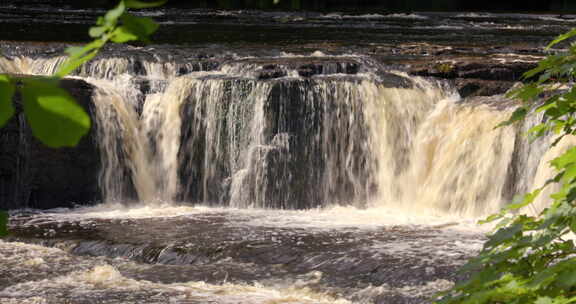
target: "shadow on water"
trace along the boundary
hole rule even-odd
[[[392,13],[384,11],[336,13],[327,13],[300,11],[275,11],[199,9],[181,9],[169,7],[137,13],[155,18],[162,26],[153,39],[154,43],[186,45],[190,46],[212,44],[226,45],[234,48],[252,45],[265,45],[286,48],[297,48],[304,44],[328,43],[348,47],[361,45],[392,44],[407,42],[430,42],[451,45],[463,44],[484,46],[523,43],[542,45],[551,37],[566,30],[573,24],[574,16],[564,15],[551,15],[543,16],[522,14],[458,13]],[[88,29],[102,11],[90,9],[83,9],[0,5],[0,40],[78,42],[86,42]]]
[[[488,0],[480,2],[473,2],[462,0],[440,0],[427,2],[415,0],[390,0],[386,1],[378,0],[199,0],[195,1],[181,0],[172,0],[164,6],[170,7],[183,8],[237,9],[291,10],[334,11],[334,10],[349,11],[457,11],[468,10],[530,12],[544,12],[548,11],[567,12],[575,8],[571,1],[557,0],[545,0],[534,2],[521,1],[515,0],[504,2],[496,0]],[[20,0],[19,3],[51,7],[55,5],[59,7],[80,8],[98,8],[112,6],[118,2],[114,0],[88,0],[84,1],[62,0]]]

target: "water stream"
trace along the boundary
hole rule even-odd
[[[312,57],[326,69],[309,78],[287,65],[280,67],[283,77],[261,79],[262,64],[240,58],[217,70],[191,72],[178,77],[173,64],[143,63],[144,72],[134,73],[134,64],[123,58],[101,58],[73,76],[93,85],[95,137],[100,153],[99,187],[104,197],[100,205],[72,210],[14,213],[13,227],[19,240],[61,249],[47,249],[33,245],[1,243],[2,255],[27,274],[40,270],[58,274],[52,279],[40,274],[5,283],[1,296],[8,301],[51,303],[60,297],[74,299],[75,303],[91,303],[91,298],[104,298],[110,303],[208,303],[270,303],[285,301],[299,303],[417,303],[457,281],[456,268],[478,249],[483,240],[482,231],[473,224],[474,219],[497,211],[515,195],[531,188],[551,173],[541,162],[545,149],[543,142],[528,143],[522,134],[540,118],[536,117],[521,124],[493,130],[515,107],[502,96],[464,101],[449,83],[386,70],[361,56],[328,56],[316,52]],[[2,61],[3,72],[48,75],[56,69],[62,58],[32,58],[24,56]],[[54,254],[65,260],[82,257],[80,267],[53,261]],[[303,58],[286,56],[258,60],[291,62]],[[347,74],[352,62],[363,67]],[[410,267],[409,271],[396,272],[398,267]]]
[[[524,137],[528,129],[543,119],[536,115],[519,124],[493,129],[498,123],[506,119],[518,104],[502,95],[462,98],[454,81],[414,76],[393,55],[377,53],[390,44],[395,31],[405,31],[408,36],[399,40],[419,42],[402,48],[405,61],[428,55],[428,50],[460,52],[437,44],[421,50],[419,31],[440,31],[443,44],[459,39],[447,33],[458,29],[482,38],[501,31],[497,39],[535,45],[547,34],[572,24],[572,16],[551,16],[423,13],[379,15],[314,14],[284,13],[261,13],[260,25],[277,26],[283,38],[296,28],[305,28],[315,42],[288,53],[277,40],[272,47],[254,52],[258,38],[234,52],[233,43],[218,51],[209,38],[196,48],[163,46],[111,48],[70,77],[91,90],[87,102],[95,126],[88,140],[94,143],[99,167],[87,173],[96,177],[101,201],[78,201],[79,207],[44,210],[25,209],[38,193],[38,187],[25,181],[36,172],[27,159],[36,148],[25,131],[23,116],[19,117],[17,140],[8,133],[0,134],[0,140],[16,140],[22,156],[17,157],[18,183],[0,186],[1,192],[17,191],[19,207],[11,214],[12,239],[0,243],[0,281],[0,303],[427,303],[434,293],[447,288],[464,277],[455,270],[481,248],[488,227],[477,227],[475,220],[499,210],[517,195],[535,188],[553,174],[546,163],[573,143],[569,140],[548,152],[549,136],[532,142]],[[51,75],[63,61],[56,47],[14,44],[0,60],[0,73],[39,75]],[[327,29],[358,30],[370,24],[375,43],[362,35],[356,40],[360,46],[348,49],[326,33],[331,53],[310,49]],[[189,11],[167,26],[183,27],[205,21],[203,14],[219,15],[221,11]],[[538,52],[526,46],[527,52],[510,55],[507,49],[495,56],[487,47],[478,52],[496,62],[501,59],[521,62]],[[211,26],[226,28],[232,20],[242,20],[243,26],[255,26],[254,16],[246,12],[229,12]],[[547,205],[546,196],[524,212],[532,214]],[[515,40],[534,21],[539,31]],[[168,9],[159,13],[161,21],[168,24],[174,12]],[[8,7],[6,24],[15,23],[15,7]],[[76,22],[83,25],[91,14],[78,12]]]

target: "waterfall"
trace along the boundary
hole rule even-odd
[[[127,102],[127,100],[134,100],[138,93],[127,90],[121,91],[109,81],[89,79],[90,83],[94,84],[97,88],[94,98],[94,102],[96,110],[96,118],[97,134],[101,157],[102,169],[100,173],[100,185],[106,201],[122,201],[135,198],[132,192],[135,191],[139,200],[150,201],[154,199],[157,191],[149,163],[151,159],[148,143],[142,133],[139,118],[134,105]]]
[[[180,137],[182,122],[180,111],[182,104],[190,94],[192,78],[182,77],[172,82],[164,94],[156,94],[151,96],[147,99],[142,113],[143,129],[147,138],[152,141],[151,145],[156,157],[155,168],[158,191],[157,195],[162,200],[167,201],[171,201],[175,199],[180,188],[178,174],[178,151],[180,147]]]
[[[358,64],[367,61],[347,56],[345,64],[335,64],[326,59],[327,67],[313,66],[319,73],[311,76],[290,66],[304,59],[282,58],[284,65],[273,67],[281,70],[276,77],[262,78],[262,62],[250,59],[227,63],[214,72],[202,71],[202,64],[138,60],[127,58],[101,58],[83,67],[75,75],[97,87],[94,96],[96,136],[101,152],[100,187],[106,201],[122,202],[135,201],[141,204],[178,201],[245,208],[305,209],[331,205],[351,205],[359,207],[388,207],[405,209],[410,211],[477,216],[496,212],[516,195],[533,189],[552,174],[546,163],[566,147],[561,146],[547,152],[548,137],[530,143],[523,134],[543,117],[535,116],[520,124],[494,129],[497,124],[507,119],[515,105],[501,96],[463,101],[448,84],[402,74],[377,71],[374,67],[359,69]],[[18,57],[11,60],[0,59],[0,72],[48,75],[53,73],[63,61],[63,57],[43,58]],[[536,209],[546,206],[544,197]]]
[[[502,203],[502,194],[514,150],[515,132],[512,127],[493,129],[499,123],[506,120],[510,111],[493,111],[487,105],[465,106],[454,103],[449,100],[443,100],[434,110],[415,134],[415,148],[410,154],[411,164],[400,180],[403,197],[403,201],[420,210],[432,209],[454,214],[476,215],[498,211]]]
[[[549,165],[550,161],[559,156],[570,148],[576,146],[576,138],[573,136],[567,136],[560,141],[557,145],[550,148],[543,156],[537,167],[535,175],[533,180],[532,189],[535,189],[544,185],[546,181],[554,177],[556,174],[555,170]],[[546,208],[551,201],[550,195],[560,190],[559,184],[551,184],[545,188],[535,200],[533,204],[526,206],[522,212],[532,215],[538,214],[545,208]],[[556,138],[551,136],[545,139],[548,141],[547,146]]]

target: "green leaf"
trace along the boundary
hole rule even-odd
[[[32,129],[33,134],[45,144],[50,147],[56,148],[61,147],[69,147],[76,146],[82,137],[87,134],[90,128],[90,118],[81,106],[64,90],[58,87],[58,82],[53,79],[31,79],[23,79],[22,98],[23,96],[24,109],[28,122]]]
[[[124,27],[126,31],[128,31],[134,35],[138,37],[138,39],[143,41],[148,42],[149,36],[155,32],[158,29],[159,25],[150,18],[146,17],[138,17],[128,14],[124,14],[121,18]]]
[[[67,61],[63,64],[55,74],[56,77],[63,77],[71,73],[78,68],[83,64],[95,57],[98,53],[99,49],[105,44],[105,41],[101,39],[98,39],[82,47],[69,47],[66,51],[70,56]]]
[[[506,206],[504,209],[508,211],[513,210],[517,210],[531,204],[540,193],[542,189],[536,189],[536,190],[530,193],[525,194],[522,198]]]
[[[530,84],[526,84],[521,87],[517,89],[512,90],[505,95],[509,98],[518,98],[522,100],[523,101],[530,101],[536,98],[542,91],[542,90],[537,84],[531,83]]]
[[[116,30],[112,33],[111,40],[116,43],[124,43],[130,41],[138,40],[139,38],[136,34],[132,33],[129,29],[123,26],[116,28]]]
[[[547,130],[547,125],[545,124],[539,124],[529,129],[527,133],[531,134],[535,134],[537,136],[542,136],[539,134],[541,134]]]
[[[56,77],[63,77],[68,75],[77,69],[85,63],[92,59],[98,54],[98,50],[95,50],[80,58],[74,57],[70,57],[59,69],[55,74]]]
[[[493,214],[489,216],[485,219],[481,220],[478,221],[478,224],[484,224],[489,223],[502,218],[503,216],[503,214],[499,213],[497,214]]]
[[[576,147],[572,147],[565,152],[560,156],[554,159],[550,162],[555,168],[559,170],[567,167],[568,165],[573,164],[576,162]]]
[[[553,269],[547,268],[542,271],[534,276],[531,281],[528,285],[528,287],[536,289],[540,288],[544,288],[548,286],[550,284],[557,278],[557,274]]]
[[[8,226],[7,228],[9,216],[7,212],[2,210],[0,210],[0,237],[3,237],[8,235]]]
[[[554,302],[552,298],[546,297],[540,297],[533,303],[536,304],[554,304]]]
[[[15,112],[12,102],[12,99],[15,91],[15,87],[10,78],[6,75],[0,75],[0,127],[3,127],[9,120],[13,116]]]
[[[514,238],[520,235],[522,231],[523,225],[520,223],[516,223],[511,226],[505,227],[500,229],[494,234],[490,238],[485,244],[486,248],[491,248],[497,246]]]
[[[110,25],[111,25],[115,24],[122,14],[125,12],[126,8],[124,1],[120,1],[119,5],[113,9],[108,11],[105,15],[104,18],[105,24]]]
[[[544,188],[539,188],[530,193],[527,193],[524,198],[525,204],[529,204],[533,202],[536,199],[543,189]]]
[[[556,106],[556,103],[559,98],[559,96],[553,96],[545,101],[545,102],[536,109],[536,113],[537,112],[547,111],[548,109]]]
[[[569,226],[572,231],[572,232],[576,232],[576,218],[572,218],[570,221],[570,222]]]
[[[534,84],[528,84],[530,85],[526,85],[519,90],[517,96],[519,98],[524,101],[530,101],[537,98],[538,96],[542,91],[539,87]]]
[[[93,38],[97,38],[101,36],[107,31],[109,27],[103,26],[94,26],[96,27],[91,27],[89,30],[89,35]]]
[[[540,124],[530,128],[527,132],[527,136],[531,143],[535,141],[537,139],[546,135],[549,130],[549,126],[546,124]]]
[[[128,0],[124,0],[124,2],[127,8],[136,8],[134,9],[149,8],[156,7],[164,5],[167,1],[168,0],[152,1],[148,1]]]
[[[560,273],[557,283],[561,288],[565,288],[568,289],[573,287],[576,286],[576,273],[574,268],[572,267],[573,268],[566,269]]]
[[[576,28],[568,32],[560,35],[554,40],[548,44],[546,48],[548,49],[557,44],[563,41],[572,37],[576,36]]]
[[[569,183],[576,178],[576,164],[572,163],[568,165],[567,165],[563,176],[562,179],[564,182]]]
[[[86,52],[85,47],[86,46],[73,46],[66,48],[65,52],[70,56],[80,56]]]
[[[519,107],[514,111],[508,120],[501,123],[496,126],[496,128],[506,126],[512,124],[517,121],[524,119],[525,117],[528,113],[527,109],[523,107]]]

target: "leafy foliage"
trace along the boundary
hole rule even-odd
[[[8,75],[0,75],[0,127],[4,126],[15,113],[12,101],[14,94],[18,93],[22,96],[24,112],[35,136],[47,146],[55,148],[76,146],[82,137],[87,134],[90,128],[90,117],[84,110],[67,92],[58,86],[58,79],[67,76],[83,64],[95,57],[108,42],[122,43],[139,40],[148,43],[152,34],[157,30],[158,26],[152,19],[145,17],[139,17],[129,14],[128,9],[135,9],[156,7],[164,4],[166,0],[148,2],[136,0],[120,0],[119,4],[97,20],[97,25],[89,29],[89,34],[94,40],[84,46],[78,47],[70,47],[65,51],[69,56],[67,60],[58,70],[53,77],[44,78],[16,77]]]
[[[52,79],[37,79],[32,78],[24,80],[24,88],[21,93],[23,101],[23,106],[33,133],[37,138],[41,138],[46,145],[53,147],[75,146],[78,142],[90,129],[90,118],[83,109],[66,91],[58,87],[57,83]]]
[[[497,226],[497,231],[490,236],[482,251],[464,267],[463,271],[471,273],[470,279],[457,285],[453,289],[442,294],[438,302],[447,304],[464,303],[478,304],[487,303],[549,304],[576,303],[576,246],[573,239],[576,232],[576,147],[572,147],[549,163],[558,172],[540,188],[524,196],[504,209],[498,214],[490,216],[484,222],[500,221]],[[524,78],[533,81],[512,92],[508,96],[522,100],[522,104],[503,125],[511,124],[537,112],[544,112],[544,122],[530,129],[529,132],[531,137],[556,136],[552,147],[566,137],[576,135],[576,88],[573,83],[576,72],[576,44],[570,44],[566,52],[549,56],[540,62],[536,68],[524,74]],[[543,189],[555,183],[560,189],[550,196],[552,203],[536,217],[522,214],[511,214],[533,202]],[[551,42],[548,48],[576,36],[576,28]]]
[[[96,56],[102,47],[111,41],[117,43],[122,43],[139,40],[145,42],[149,42],[152,34],[157,30],[158,26],[152,19],[145,17],[138,17],[130,14],[127,9],[132,8],[136,9],[156,7],[165,4],[167,0],[148,2],[133,0],[121,0],[119,4],[113,9],[109,10],[104,16],[98,18],[96,26],[90,28],[89,35],[95,40],[90,43],[82,47],[68,47],[67,52],[70,56],[65,64],[54,74],[59,77],[63,77],[74,71],[83,64]]]

